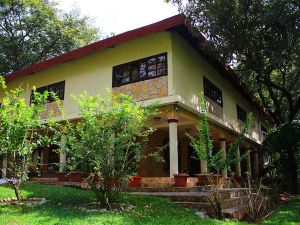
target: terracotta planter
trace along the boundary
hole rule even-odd
[[[181,174],[173,174],[175,182],[175,186],[178,187],[186,187],[187,179],[190,176],[187,174],[183,173]]]
[[[82,182],[84,174],[83,172],[72,172],[69,174],[69,178],[70,182]]]
[[[222,183],[223,181],[222,177],[220,176],[222,175],[206,174],[198,174],[197,177],[198,177],[198,181],[199,185],[218,185]]]
[[[141,181],[142,177],[138,176],[132,176],[128,183],[128,186],[131,187],[140,187],[141,185]]]
[[[63,172],[57,172],[56,175],[58,179],[59,182],[66,182],[67,180],[67,173]]]
[[[238,183],[242,182],[241,181],[241,176],[234,176],[235,181]]]

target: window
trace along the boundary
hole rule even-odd
[[[262,125],[261,126],[261,132],[262,140],[263,140],[267,137],[268,133],[267,128]]]
[[[65,81],[61,81],[61,82],[56,83],[41,87],[37,88],[36,91],[36,92],[40,93],[44,93],[46,91],[50,92],[55,93],[56,96],[61,100],[65,99],[64,98],[65,86]],[[48,101],[49,103],[54,101],[54,99],[50,94],[48,97]],[[31,102],[33,97],[31,94]]]
[[[167,75],[167,55],[168,54],[165,53],[161,54],[142,59],[124,64],[115,66],[113,68],[113,81],[112,86],[114,87],[118,87],[127,84],[153,78]]]
[[[204,76],[204,95],[208,97],[215,102],[220,106],[223,107],[223,104],[222,91],[215,85],[206,78]]]
[[[262,125],[261,126],[261,131],[267,134],[267,128]]]
[[[241,107],[237,104],[236,106],[237,112],[237,118],[241,121],[245,122],[247,118],[247,112]]]

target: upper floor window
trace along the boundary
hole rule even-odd
[[[161,54],[142,59],[130,62],[125,64],[119,65],[113,67],[113,73],[112,86],[115,87],[121,86],[126,84],[158,77],[167,75],[167,55],[168,54],[165,53]]]
[[[268,133],[268,132],[267,128],[262,125],[261,126],[261,132],[262,140],[263,140],[267,137]]]
[[[241,121],[245,122],[247,119],[247,113],[242,107],[237,104],[236,106],[237,114],[237,118]]]
[[[46,91],[53,93],[61,100],[65,99],[64,98],[65,88],[65,81],[61,81],[61,82],[56,83],[40,87],[36,89],[36,92],[40,93],[44,93]],[[51,94],[49,94],[48,98],[48,102],[54,102],[55,100]],[[31,101],[33,96],[31,94]]]
[[[223,103],[222,92],[218,87],[206,78],[204,76],[204,95],[208,97],[220,106],[223,107]]]

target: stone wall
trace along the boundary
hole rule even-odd
[[[53,113],[55,117],[60,116],[61,116],[61,112],[56,102],[50,102],[45,105],[45,109],[47,109],[42,113],[41,118],[43,119],[47,119],[49,117],[49,113]],[[62,100],[59,104],[63,105],[63,101]]]
[[[152,79],[133,83],[121,86],[122,87],[117,87],[113,88],[113,92],[117,94],[122,93],[130,95],[137,101],[152,99],[168,96],[168,91],[167,76],[164,76]]]

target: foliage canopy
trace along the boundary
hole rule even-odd
[[[81,47],[98,39],[98,30],[92,26],[92,20],[88,17],[81,17],[79,10],[75,8],[69,13],[65,13],[57,9],[56,5],[53,1],[49,0],[2,0],[0,4],[0,66],[0,74],[5,75],[33,64],[53,57],[77,48]]]

